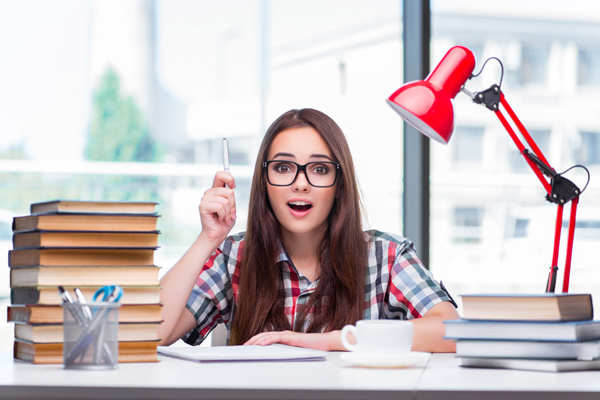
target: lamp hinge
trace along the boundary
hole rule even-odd
[[[501,93],[499,85],[494,84],[489,88],[485,90],[480,92],[476,92],[472,98],[475,103],[479,104],[483,104],[487,108],[493,111],[498,111],[500,102],[500,95]]]

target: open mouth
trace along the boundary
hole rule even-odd
[[[288,205],[291,209],[297,212],[303,212],[308,211],[311,207],[312,209],[312,204],[300,201],[295,201],[293,202],[289,202]]]

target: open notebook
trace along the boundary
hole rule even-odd
[[[198,362],[222,362],[245,361],[322,361],[326,360],[327,352],[323,351],[277,344],[267,346],[254,345],[238,346],[196,347],[178,347],[158,346],[158,353],[162,355]]]

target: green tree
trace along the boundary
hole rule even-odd
[[[120,79],[115,70],[111,66],[103,75],[99,86],[93,94],[93,103],[88,142],[85,152],[87,159],[94,161],[159,161],[160,156],[159,147],[149,135],[147,123],[135,101],[131,96],[127,96],[122,93]]]

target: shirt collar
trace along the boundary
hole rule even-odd
[[[280,240],[278,239],[277,243],[277,247],[276,260],[277,263],[285,261],[291,264],[291,260],[289,256],[285,250]]]
[[[303,275],[299,273],[288,254],[280,240],[278,238],[277,249],[276,262],[280,264],[281,268],[291,268],[302,282],[302,279],[308,287],[315,287],[318,282],[318,279],[312,282],[307,278]]]

